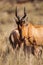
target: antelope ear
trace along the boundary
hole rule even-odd
[[[23,23],[25,23],[25,20],[22,20]]]
[[[25,24],[25,21],[23,21],[22,24]]]

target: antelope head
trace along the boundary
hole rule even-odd
[[[17,19],[16,18],[16,23],[19,28],[25,23],[24,17],[25,18],[26,17],[26,13],[25,8],[24,6],[24,15],[20,20],[20,18],[17,13],[17,6],[15,10],[15,15]]]

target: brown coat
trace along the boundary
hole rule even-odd
[[[24,38],[30,38],[30,40],[34,45],[33,40],[35,40],[36,44],[37,45],[43,45],[43,26],[37,26],[39,25],[35,26],[30,23],[26,26],[24,24],[22,27],[22,38],[26,37]]]

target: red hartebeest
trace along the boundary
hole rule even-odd
[[[37,44],[35,45],[43,46],[43,26],[39,26],[39,28],[37,24],[36,26],[31,24],[30,22],[27,26],[24,25],[20,28],[22,28],[22,38],[24,38],[24,37],[31,40],[29,41],[33,43],[31,44]]]
[[[34,51],[35,49],[34,53],[35,53],[35,55],[41,54],[42,50],[43,49],[39,47],[43,47],[43,26],[37,25],[36,26],[31,24],[32,23],[28,23],[30,24],[24,25],[21,27],[22,33],[22,39],[25,38],[25,42],[26,42],[27,38],[31,45],[32,44],[34,47]],[[27,47],[28,45],[29,47],[29,43],[25,43]],[[36,53],[35,52],[37,51],[37,53]]]
[[[21,28],[22,24],[24,24],[25,23],[24,18],[26,17],[25,8],[24,9],[24,15],[20,20],[20,18],[17,14],[17,7],[15,11],[15,16],[18,18],[16,19],[15,20],[18,27],[14,30],[12,31],[9,37],[9,39],[14,49],[15,48],[16,48],[17,45],[20,47],[23,40],[22,39],[21,32]]]
[[[29,46],[33,45],[33,46],[36,51],[38,47],[38,49],[41,48],[36,46],[43,46],[43,26],[37,26],[30,24],[32,23],[26,24],[25,23],[24,19],[26,16],[25,7],[24,10],[24,15],[20,20],[20,18],[17,14],[17,7],[15,11],[15,15],[17,18],[16,23],[18,26],[18,28],[16,29],[11,33],[9,38],[12,43],[12,45],[16,47],[16,43],[17,44],[20,46],[21,46],[21,42],[25,42],[23,43],[27,46]],[[13,39],[12,41],[12,37],[13,35]],[[28,40],[28,44],[27,42]],[[17,31],[18,31],[18,32],[17,33]]]

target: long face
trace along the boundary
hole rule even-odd
[[[18,30],[20,35],[20,39],[22,39],[22,27],[25,23],[24,19],[26,16],[25,7],[24,10],[24,15],[21,19],[17,14],[17,9],[16,7],[15,13],[16,19],[17,17],[16,23],[18,27]]]
[[[24,19],[26,16],[25,7],[24,10],[24,15],[20,20],[20,18],[17,14],[17,9],[16,7],[15,13],[16,19],[17,17],[16,22],[17,26],[23,27],[21,26],[25,23]]]

